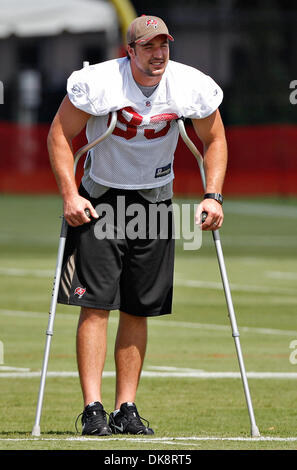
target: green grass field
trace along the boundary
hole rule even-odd
[[[261,439],[251,439],[249,419],[214,246],[210,233],[204,233],[202,247],[196,251],[183,251],[181,242],[177,241],[175,277],[174,310],[172,315],[149,320],[149,343],[136,403],[142,416],[147,417],[156,434],[148,437],[125,436],[98,438],[83,438],[74,428],[75,419],[82,410],[82,400],[76,365],[75,340],[78,309],[58,305],[50,357],[41,425],[41,438],[32,437],[31,432],[34,421],[50,302],[60,228],[61,200],[55,196],[15,196],[1,195],[0,268],[0,338],[4,353],[0,365],[0,450],[71,449],[155,450],[244,449],[297,449],[296,411],[297,349],[297,200],[278,198],[230,200],[225,201],[225,222],[221,232],[222,243],[256,419],[261,435]],[[118,312],[112,312],[109,327],[108,351],[103,383],[103,403],[108,412],[113,411],[115,382],[113,358],[113,345],[116,332]]]

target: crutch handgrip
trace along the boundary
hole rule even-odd
[[[208,215],[209,214],[205,211],[203,211],[201,215],[201,221],[202,223],[205,222],[206,219]]]

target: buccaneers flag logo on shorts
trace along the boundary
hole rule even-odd
[[[86,290],[86,288],[78,287],[77,287],[74,292],[74,295],[76,295],[80,298],[85,294]]]

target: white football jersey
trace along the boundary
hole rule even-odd
[[[117,111],[117,123],[112,135],[92,149],[90,153],[92,161],[90,175],[95,182],[109,187],[127,189],[143,189],[161,187],[174,179],[173,166],[174,154],[178,139],[178,127],[176,121],[178,117],[197,119],[207,117],[217,109],[223,98],[223,92],[213,79],[194,68],[173,61],[169,62],[158,86],[152,95],[148,98],[143,94],[135,82],[131,70],[130,61],[125,57],[85,67],[72,73],[67,82],[67,90],[69,98],[73,105],[91,115],[85,131],[90,142],[106,131],[112,111]]]

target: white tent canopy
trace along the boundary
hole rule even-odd
[[[0,38],[4,38],[13,35],[24,37],[55,35],[65,31],[72,33],[94,32],[103,31],[110,33],[115,32],[118,26],[116,13],[112,4],[104,0],[0,0]]]

